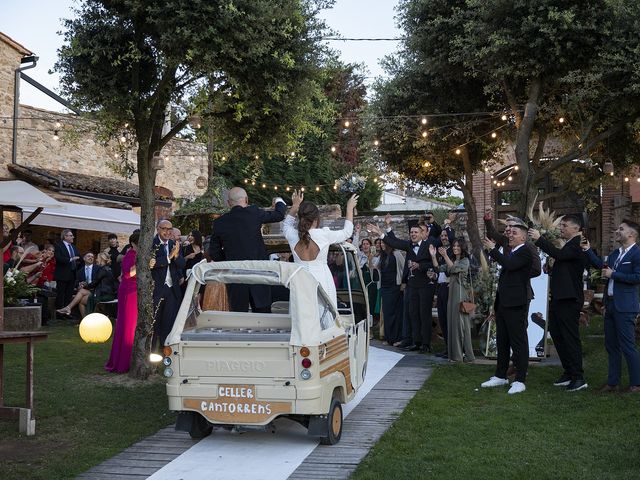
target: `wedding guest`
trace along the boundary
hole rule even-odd
[[[584,300],[583,273],[586,265],[584,255],[580,245],[581,239],[581,221],[576,215],[564,215],[560,223],[560,235],[566,242],[562,248],[557,248],[548,240],[541,236],[538,230],[532,228],[528,231],[530,237],[540,249],[554,259],[552,270],[550,277],[549,330],[563,367],[563,374],[554,382],[554,386],[565,386],[568,392],[578,391],[589,387],[584,378],[582,355],[582,348],[579,331],[579,319]]]
[[[489,251],[489,255],[502,266],[498,281],[498,286],[494,305],[496,320],[496,338],[498,354],[496,370],[494,376],[480,385],[485,388],[508,385],[507,372],[509,365],[511,349],[516,369],[516,377],[507,394],[516,394],[524,392],[528,365],[529,352],[527,335],[528,293],[529,278],[533,253],[525,246],[527,226],[523,225],[515,225],[510,229],[509,240],[510,253],[506,255],[500,252],[495,242],[487,238],[483,239],[485,247]]]
[[[201,232],[197,230],[192,230],[188,236],[183,249],[183,255],[186,262],[185,269],[188,270],[192,269],[194,265],[200,262],[204,258],[202,241],[203,241]]]
[[[96,304],[100,302],[110,301],[116,298],[116,286],[112,271],[109,266],[110,258],[108,254],[103,252],[97,255],[97,268],[92,274],[92,278],[90,283],[81,283],[78,291],[70,303],[61,309],[57,309],[57,313],[64,315],[70,315],[73,308],[77,305],[82,319],[88,314],[93,312]]]
[[[54,278],[56,282],[56,306],[60,309],[71,302],[75,285],[76,273],[78,266],[78,261],[80,258],[77,248],[73,245],[74,239],[74,235],[70,229],[65,229],[61,231],[60,240],[54,245],[54,254],[56,262],[54,273]]]
[[[453,241],[451,248],[454,258],[450,258],[446,248],[442,246],[437,249],[431,244],[429,250],[433,264],[442,272],[446,273],[449,279],[447,314],[447,355],[450,361],[460,362],[464,360],[471,362],[475,360],[472,343],[470,320],[469,315],[461,312],[459,304],[463,301],[472,301],[473,295],[471,290],[469,270],[470,266],[467,244],[463,238],[458,238]],[[439,266],[435,253],[440,253],[446,265]]]
[[[118,261],[118,257],[120,256],[121,252],[119,248],[117,234],[111,233],[107,236],[109,246],[106,251],[110,257],[111,260],[110,267],[117,282],[121,275],[121,261]]]
[[[379,279],[377,276],[378,272],[374,266],[374,255],[372,251],[372,245],[370,239],[363,239],[360,243],[359,257],[358,257],[369,302],[369,312],[373,317],[376,313],[375,309],[378,293],[378,288],[377,283]]]
[[[109,358],[105,366],[105,370],[116,373],[124,373],[129,371],[138,316],[137,299],[137,288],[136,261],[138,249],[139,233],[133,233],[129,238],[130,248],[125,255],[122,261],[122,276],[118,291],[118,306],[117,317],[111,350]]]
[[[403,293],[401,289],[402,280],[402,276],[404,269],[405,259],[401,252],[394,249],[383,240],[381,244],[382,248],[378,267],[380,271],[380,286],[381,308],[383,319],[384,338],[386,343],[390,345],[395,345],[402,340],[403,298]]]
[[[606,263],[591,250],[588,241],[582,245],[592,265],[602,270],[602,277],[608,280],[605,298],[605,312],[604,323],[605,345],[608,356],[608,375],[607,382],[599,392],[614,392],[620,389],[623,354],[627,364],[629,376],[629,392],[640,393],[640,354],[637,350],[635,336],[636,318],[640,309],[639,301],[640,295],[640,249],[637,244],[640,234],[640,224],[630,220],[623,220],[615,232],[615,240],[621,245],[607,257]]]

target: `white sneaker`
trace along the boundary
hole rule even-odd
[[[509,395],[520,393],[525,391],[526,387],[524,383],[518,381],[514,381],[511,385],[510,389],[508,390],[508,394],[511,394]]]
[[[481,387],[487,388],[488,387],[494,387],[508,385],[509,383],[507,379],[500,378],[498,377],[492,376],[489,380],[482,383]]]

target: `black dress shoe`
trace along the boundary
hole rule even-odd
[[[446,359],[448,358],[448,354],[447,351],[442,351],[444,352],[439,352],[435,354],[435,356],[441,358]]]
[[[405,347],[402,348],[402,350],[407,351],[416,351],[420,349],[420,346],[418,345],[412,344],[414,345],[409,345]]]
[[[422,353],[431,353],[431,347],[428,345],[422,345],[419,350],[421,354]]]

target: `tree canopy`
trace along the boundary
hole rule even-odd
[[[289,143],[292,124],[303,121],[310,101],[320,52],[319,38],[323,25],[316,18],[318,9],[331,5],[332,0],[237,0],[233,2],[201,0],[86,0],[77,7],[76,17],[64,23],[64,42],[56,68],[60,72],[63,92],[78,106],[94,115],[116,132],[128,127],[137,145],[135,160],[141,196],[141,235],[138,261],[139,317],[133,368],[134,375],[144,376],[149,370],[145,367],[144,354],[148,347],[145,343],[153,320],[150,297],[151,280],[148,264],[154,232],[155,215],[153,190],[157,172],[152,161],[153,155],[188,124],[195,104],[190,100],[204,84],[208,86],[207,110],[203,113],[215,124],[216,134],[237,151],[247,151],[280,149]],[[179,116],[168,133],[163,134],[164,115],[169,106],[177,106]]]
[[[399,97],[404,99],[405,114],[419,113],[504,111],[508,122],[478,122],[468,131],[468,139],[443,134],[432,147],[434,152],[450,155],[451,144],[441,140],[454,138],[453,142],[483,149],[470,157],[486,163],[497,153],[483,133],[499,128],[498,136],[511,142],[503,144],[506,153],[512,150],[518,166],[517,178],[522,194],[521,214],[531,206],[538,194],[536,184],[550,174],[561,175],[564,180],[571,179],[583,188],[593,182],[602,182],[603,163],[610,160],[621,170],[633,163],[637,149],[637,120],[640,113],[638,70],[640,43],[636,33],[640,20],[640,6],[633,0],[403,0],[399,7],[399,20],[407,35],[400,52],[386,64],[393,78],[378,89],[382,111],[401,111]],[[421,143],[395,126],[393,135],[403,141],[395,144],[414,175],[425,162]],[[452,177],[424,178],[427,182],[441,184]],[[443,162],[429,161],[431,165],[455,165],[455,161],[448,159]],[[457,127],[450,131],[459,131],[461,121],[456,121]],[[431,95],[436,101],[426,101]]]

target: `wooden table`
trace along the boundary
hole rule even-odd
[[[44,332],[0,331],[0,418],[19,419],[19,424],[20,432],[29,435],[35,435],[35,420],[33,417],[34,407],[33,370],[34,348],[35,342],[46,340],[48,333]],[[8,407],[4,405],[4,344],[22,343],[26,344],[26,396],[27,404],[26,408],[16,407]]]

